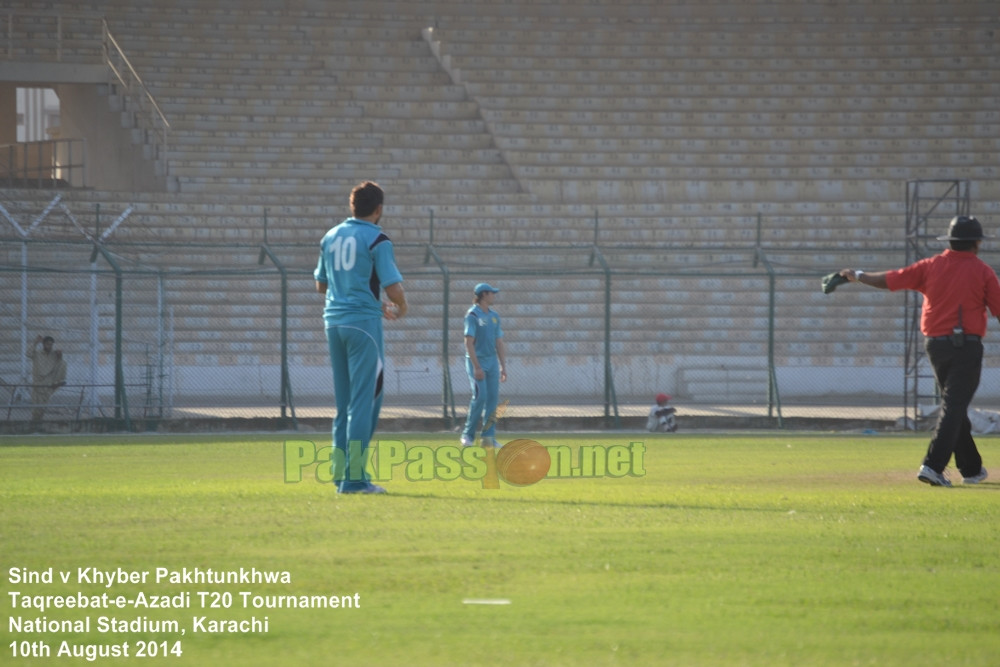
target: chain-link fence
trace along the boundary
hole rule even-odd
[[[263,406],[272,386],[263,362],[280,351],[271,332],[280,328],[280,312],[269,307],[281,297],[281,274],[276,268],[260,265],[249,250],[245,262],[239,252],[220,261],[220,248],[184,246],[140,248],[81,243],[21,240],[4,242],[0,279],[3,285],[3,341],[0,345],[0,379],[3,383],[6,419],[21,420],[37,408],[30,397],[35,380],[27,353],[34,349],[37,336],[52,336],[67,365],[67,384],[56,391],[45,410],[52,419],[110,419],[123,423],[179,417],[190,404]],[[257,375],[258,396],[247,390],[247,377]]]
[[[896,413],[902,399],[903,306],[899,296],[852,286],[827,296],[819,292],[819,276],[840,266],[887,267],[902,263],[901,251],[780,253],[744,248],[701,250],[635,247],[424,245],[398,245],[396,250],[411,305],[409,317],[387,325],[386,416],[435,417],[450,425],[463,418],[469,395],[461,327],[476,282],[488,281],[501,287],[495,307],[501,315],[509,357],[509,381],[501,388],[511,415],[603,417],[611,421],[644,415],[654,393],[666,392],[689,414],[735,414],[747,410],[781,419],[782,414],[849,416],[878,407]],[[333,388],[321,317],[322,299],[313,286],[316,245],[128,244],[11,239],[2,241],[3,328],[0,362],[6,420],[28,420],[32,411],[30,351],[37,335],[52,335],[68,364],[67,385],[54,393],[45,418],[80,423],[104,419],[133,428],[161,420],[284,418],[291,427],[300,419],[332,417]]]
[[[739,221],[741,243],[699,242],[696,237],[638,243],[626,233],[634,224],[599,230],[597,219],[568,220],[550,235],[536,224],[530,241],[516,239],[523,224],[485,230],[479,243],[459,218],[438,218],[436,241],[433,215],[396,224],[407,232],[395,248],[411,308],[406,319],[387,323],[384,418],[419,419],[446,429],[464,420],[470,389],[465,370],[462,325],[476,283],[486,281],[501,287],[495,307],[501,315],[509,359],[507,382],[500,388],[508,417],[577,419],[580,426],[638,424],[660,391],[671,395],[682,416],[762,416],[779,425],[784,417],[896,420],[903,413],[906,304],[902,295],[848,284],[829,296],[820,292],[820,276],[846,266],[877,270],[902,266],[906,260],[902,242],[852,248],[761,242],[761,219]],[[133,206],[114,205],[103,222],[97,205],[93,221],[80,220],[57,196],[42,210],[14,210],[8,201],[1,212],[17,234],[0,240],[0,401],[7,423],[28,424],[37,408],[30,353],[38,335],[52,335],[68,366],[66,383],[46,402],[44,419],[82,429],[151,427],[164,419],[196,428],[222,428],[239,420],[259,420],[261,427],[327,423],[333,415],[333,386],[322,320],[323,297],[316,293],[312,273],[317,260],[319,225],[331,223],[324,210],[314,220],[273,223],[270,244],[265,212],[263,235],[200,221],[188,236],[205,242],[164,242],[160,227],[130,216]],[[988,402],[1000,396],[1000,385],[988,362],[977,399]],[[1000,263],[988,246],[981,255],[992,266]]]

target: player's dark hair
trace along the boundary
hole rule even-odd
[[[978,245],[976,240],[949,240],[950,248],[955,251],[971,251]]]
[[[384,192],[377,183],[370,181],[364,181],[355,187],[352,191],[350,197],[350,204],[352,212],[355,218],[364,218],[373,214],[377,208],[383,204],[384,198]]]
[[[49,342],[53,342],[54,344],[54,338],[51,336],[45,336],[43,339],[43,343]]]

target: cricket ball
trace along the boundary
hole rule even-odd
[[[497,473],[501,479],[514,486],[527,486],[538,482],[548,474],[552,460],[547,449],[535,441],[528,439],[518,439],[509,442],[500,449],[496,456]]]

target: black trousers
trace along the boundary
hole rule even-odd
[[[982,459],[972,436],[968,410],[980,381],[983,356],[983,345],[981,341],[966,341],[962,347],[955,347],[950,340],[938,340],[926,339],[925,348],[942,396],[939,418],[924,461],[925,465],[940,473],[945,469],[954,453],[956,466],[964,477],[973,476],[981,471]]]

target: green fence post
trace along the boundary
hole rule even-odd
[[[610,267],[596,243],[592,249],[591,264],[596,259],[602,268],[605,280],[604,301],[604,418],[610,418],[612,409],[614,413],[614,428],[620,428],[620,418],[613,376],[611,341],[612,329],[611,319],[612,299],[612,281]],[[595,213],[595,231],[596,229],[596,211]]]
[[[290,409],[293,430],[298,430],[290,379],[288,356],[288,295],[287,272],[285,267],[271,250],[268,245],[264,244],[260,248],[258,259],[258,264],[263,264],[265,258],[269,259],[277,269],[280,277],[281,289],[280,324],[280,408],[282,423],[286,420]]]
[[[122,343],[123,333],[123,271],[111,254],[101,245],[95,243],[91,258],[92,264],[99,254],[111,266],[115,274],[115,390],[115,421],[124,419],[125,430],[132,430],[129,413],[127,395],[125,390]]]
[[[443,303],[442,308],[442,358],[441,362],[443,375],[442,380],[442,405],[443,417],[450,428],[455,425],[456,415],[453,390],[450,375],[449,347],[450,343],[448,318],[450,299],[450,271],[438,254],[432,244],[426,246],[425,263],[433,259],[441,272],[443,285],[442,294]],[[433,231],[433,210],[431,216],[431,228]]]
[[[758,257],[768,273],[769,283],[768,328],[768,417],[772,417],[776,407],[779,428],[783,428],[783,418],[781,408],[780,394],[778,388],[775,359],[775,328],[776,306],[776,275],[774,269],[761,249],[759,247],[755,253],[755,262]]]

